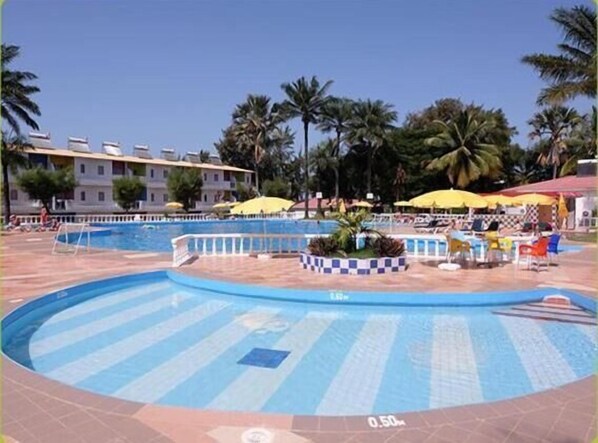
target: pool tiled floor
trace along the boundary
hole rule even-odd
[[[418,413],[414,412],[394,414],[398,425],[390,429],[371,426],[371,417],[329,417],[223,412],[184,409],[123,401],[78,390],[30,372],[3,358],[2,433],[19,442],[225,442],[237,442],[248,429],[263,428],[274,442],[387,442],[589,442],[596,433],[596,395],[595,376],[541,393],[503,401],[471,406],[450,407]],[[179,271],[199,276],[280,287],[432,292],[505,290],[549,286],[569,288],[594,297],[598,281],[596,270],[596,248],[590,247],[580,252],[561,255],[559,266],[542,273],[516,269],[511,265],[490,269],[467,269],[454,273],[441,273],[431,264],[413,263],[406,273],[364,277],[319,275],[300,269],[296,259],[213,258],[197,260]],[[109,276],[170,267],[170,254],[141,255],[123,251],[93,251],[75,256],[51,256],[51,234],[35,234],[39,241],[26,242],[27,234],[3,235],[2,297],[5,314],[27,300],[65,286]]]

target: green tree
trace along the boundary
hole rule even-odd
[[[328,99],[328,90],[332,84],[332,81],[328,81],[321,85],[317,78],[314,76],[309,80],[303,77],[291,83],[285,83],[281,85],[282,91],[286,94],[286,98],[276,110],[286,119],[300,118],[303,124],[304,136],[304,170],[305,174],[304,183],[304,192],[305,204],[304,215],[306,219],[309,218],[309,210],[308,206],[309,196],[309,127],[310,124],[316,124],[319,120],[322,110]]]
[[[209,163],[210,157],[210,152],[206,150],[201,149],[199,152],[199,158],[201,163]]]
[[[280,178],[284,177],[284,166],[293,159],[293,147],[295,135],[293,131],[287,126],[277,126],[273,131],[271,137],[271,147],[269,150],[269,154],[273,178]]]
[[[576,97],[582,96],[596,98],[597,76],[597,60],[596,56],[597,22],[595,9],[584,5],[567,8],[556,8],[550,18],[562,30],[564,37],[563,43],[558,44],[559,54],[555,55],[547,54],[533,54],[523,57],[522,61],[531,66],[537,71],[541,78],[549,82],[548,86],[542,90],[538,98],[538,104],[559,104]]]
[[[277,197],[285,199],[289,198],[289,183],[282,178],[278,177],[271,180],[265,180],[263,183],[263,195],[270,197]]]
[[[368,99],[356,102],[353,107],[353,115],[347,137],[354,147],[361,147],[365,150],[367,157],[366,173],[367,187],[367,192],[370,193],[372,189],[372,171],[373,161],[377,152],[387,139],[390,130],[394,128],[393,125],[397,118],[397,113],[393,109],[393,105],[384,102],[380,100],[373,101]]]
[[[318,127],[322,132],[334,132],[336,136],[336,142],[332,154],[336,159],[336,163],[334,171],[335,175],[335,200],[338,210],[340,191],[340,158],[342,150],[341,146],[343,138],[350,129],[349,125],[353,116],[353,103],[350,99],[333,97],[325,105],[322,110]]]
[[[598,118],[596,106],[592,106],[592,111],[583,116],[581,123],[573,132],[571,137],[569,149],[570,153],[568,158],[560,168],[559,175],[564,176],[576,173],[577,161],[585,159],[597,158],[598,154],[597,136],[598,132]]]
[[[19,135],[11,134],[2,131],[1,151],[2,167],[2,183],[4,206],[4,220],[7,225],[11,213],[10,196],[9,171],[15,176],[20,168],[24,168],[30,165],[27,156],[23,152],[26,147],[30,147],[30,144],[25,141],[24,137]]]
[[[402,190],[407,180],[407,174],[402,164],[400,162],[395,169],[395,177],[393,181],[394,186],[396,191],[395,200],[399,201]]]
[[[2,44],[1,48],[2,52],[1,57],[2,67],[1,92],[1,117],[18,136],[20,133],[20,121],[34,129],[39,129],[37,122],[31,117],[41,115],[39,107],[30,96],[38,92],[40,88],[30,83],[38,78],[32,72],[12,70],[11,66],[15,59],[19,56],[20,49],[18,46]]]
[[[495,177],[501,170],[502,164],[500,159],[498,146],[492,142],[491,132],[495,122],[491,119],[485,119],[475,112],[465,110],[455,120],[448,123],[441,121],[435,121],[439,132],[434,136],[425,140],[426,145],[443,149],[444,153],[430,162],[426,167],[431,170],[444,171],[452,185],[460,188],[464,188],[481,177]]]
[[[237,196],[238,200],[242,202],[256,197],[257,195],[255,192],[254,188],[247,186],[241,182],[237,182],[236,187]]]
[[[167,180],[167,185],[170,198],[174,201],[181,203],[185,211],[189,211],[190,208],[193,207],[195,201],[200,199],[203,182],[200,170],[195,168],[175,168],[170,173]]]
[[[321,192],[327,197],[330,197],[335,190],[335,176],[338,169],[338,159],[336,155],[336,141],[332,139],[326,139],[318,144],[315,148],[312,148],[310,157],[311,169],[313,172],[314,183],[313,190]]]
[[[144,186],[139,177],[120,177],[113,180],[113,198],[121,208],[127,212],[134,208],[137,201],[143,196]]]
[[[553,106],[535,114],[527,123],[533,127],[528,137],[534,140],[539,140],[538,144],[539,152],[537,160],[540,165],[552,168],[552,179],[556,178],[559,166],[563,163],[567,155],[569,147],[573,141],[574,132],[584,123],[582,118],[575,109],[562,106]]]
[[[76,189],[77,183],[72,168],[63,168],[53,171],[48,170],[40,167],[36,167],[22,172],[17,178],[17,184],[19,188],[26,192],[31,200],[39,200],[45,209],[50,213],[52,200],[55,197],[59,197],[72,192]]]

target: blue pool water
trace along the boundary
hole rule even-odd
[[[422,410],[492,401],[524,395],[572,382],[593,373],[596,353],[595,326],[496,315],[497,306],[461,307],[351,306],[272,301],[228,295],[177,283],[165,277],[85,287],[71,296],[72,290],[58,293],[53,301],[28,308],[29,312],[12,321],[3,323],[3,351],[13,360],[48,377],[85,390],[129,400],[193,408],[323,415],[354,415]]]

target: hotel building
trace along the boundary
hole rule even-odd
[[[237,183],[242,183],[247,186],[251,185],[252,171],[222,164],[218,156],[210,156],[209,163],[201,163],[198,153],[188,152],[180,159],[173,149],[162,149],[159,158],[154,158],[148,147],[144,145],[134,145],[132,155],[125,155],[118,143],[103,142],[101,152],[92,152],[87,139],[69,137],[66,149],[53,146],[49,134],[30,133],[29,142],[32,147],[25,149],[25,154],[33,167],[40,167],[51,170],[67,167],[72,167],[78,185],[70,195],[55,199],[52,203],[52,211],[56,213],[85,214],[103,214],[123,212],[113,199],[112,186],[113,179],[125,176],[139,178],[145,187],[142,195],[136,206],[136,212],[159,213],[165,211],[165,204],[170,201],[167,186],[168,175],[175,167],[196,168],[201,171],[203,179],[201,194],[195,204],[193,211],[208,211],[216,202],[234,200],[236,196]],[[13,213],[21,215],[39,213],[40,202],[30,200],[25,192],[16,185],[16,177],[11,174],[9,178],[11,207]]]

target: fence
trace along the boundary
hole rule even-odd
[[[255,254],[296,254],[306,249],[310,239],[317,237],[327,237],[327,234],[250,234],[241,233],[237,234],[188,234],[171,239],[173,250],[173,267],[178,267],[195,257],[210,256],[239,256]],[[408,257],[439,260],[446,257],[446,236],[442,235],[396,234],[391,234],[390,237],[403,240],[406,247],[406,253]],[[475,248],[476,258],[483,261],[487,255],[487,247],[484,241],[475,241]],[[518,260],[518,246],[523,243],[529,243],[534,237],[508,237],[513,241],[514,249],[514,260]]]

